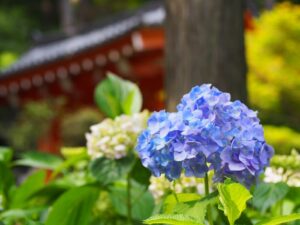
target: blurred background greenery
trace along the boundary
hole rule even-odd
[[[275,147],[277,153],[288,153],[294,148],[300,150],[300,14],[299,0],[289,1],[262,0],[249,1],[254,8],[254,29],[246,32],[246,39],[248,70],[248,93],[250,106],[259,111],[259,116],[265,126],[266,139]],[[42,44],[44,40],[56,38],[71,35],[67,32],[63,32],[66,18],[65,10],[69,10],[64,4],[65,0],[1,0],[0,5],[0,69],[8,68],[23,53],[34,44]],[[30,103],[24,106],[22,111],[13,122],[1,121],[0,133],[1,139],[5,138],[15,149],[32,149],[40,135],[47,130],[47,123],[57,112],[58,104],[40,103]],[[134,9],[151,0],[71,0],[73,33],[78,33],[86,27],[97,23],[117,12]],[[91,124],[100,120],[103,117],[91,109],[84,109],[77,112],[70,117],[66,117],[63,122],[63,140],[66,145],[75,146],[83,143],[83,135]],[[78,129],[64,129],[71,124],[78,124]],[[1,109],[1,117],[11,114],[4,109]],[[31,124],[41,124],[38,129]]]

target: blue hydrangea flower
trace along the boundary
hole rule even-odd
[[[222,181],[227,177],[249,186],[254,182],[268,164],[273,152],[272,147],[265,143],[263,129],[257,117],[257,113],[247,108],[248,107],[239,101],[230,101],[230,94],[222,92],[208,84],[194,87],[188,94],[184,95],[180,103],[177,107],[178,112],[174,113],[168,113],[164,111],[152,114],[148,122],[148,127],[138,139],[137,150],[142,160],[143,165],[151,170],[155,176],[159,176],[164,173],[169,180],[173,180],[179,177],[182,171],[188,176],[203,177],[208,170],[214,170],[214,179],[217,183]]]

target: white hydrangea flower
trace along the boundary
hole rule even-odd
[[[149,190],[153,196],[156,202],[159,202],[162,198],[164,196],[171,191],[175,191],[177,193],[191,192],[195,191],[200,194],[204,196],[204,186],[203,179],[199,178],[191,177],[186,177],[183,173],[177,181],[176,179],[175,186],[173,182],[168,181],[166,177],[163,175],[159,177],[157,177],[151,176],[150,181]]]
[[[147,122],[149,115],[148,111],[142,111],[144,112],[134,114],[130,116],[128,115],[122,115],[114,119],[104,119],[101,123],[94,125],[90,128],[91,132],[86,134],[88,154],[94,159],[100,157],[104,157],[112,159],[119,159],[126,156],[128,152],[132,150],[136,144],[136,140],[139,134],[146,128]]]
[[[279,168],[269,167],[267,169],[266,167],[264,181],[268,183],[286,182],[289,186],[291,186],[300,187],[300,173],[299,171],[295,171],[288,169],[284,169],[280,167]]]

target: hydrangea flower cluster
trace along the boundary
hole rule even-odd
[[[230,94],[222,92],[208,84],[194,87],[188,94],[184,95],[175,113],[168,113],[164,111],[156,112],[152,114],[148,121],[148,126],[138,138],[137,150],[144,166],[150,169],[155,177],[164,174],[170,180],[174,180],[180,177],[182,170],[186,176],[203,177],[210,170],[214,170],[214,182],[220,182],[227,178],[235,180],[249,187],[263,171],[268,164],[273,153],[272,147],[267,144],[264,139],[263,129],[257,117],[257,113],[247,108],[248,107],[239,101],[230,101]]]
[[[136,140],[139,134],[146,128],[147,120],[149,116],[148,110],[143,112],[131,115],[122,115],[117,117],[113,120],[108,118],[102,121],[101,123],[91,126],[91,133],[86,134],[88,154],[94,159],[100,157],[105,157],[111,159],[119,159],[126,156],[129,151],[133,150],[136,144]]]

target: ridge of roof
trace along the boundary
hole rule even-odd
[[[4,79],[17,72],[36,66],[42,65],[46,63],[53,62],[67,56],[71,56],[75,54],[96,46],[100,46],[109,41],[122,36],[139,27],[146,26],[160,25],[164,22],[165,16],[165,11],[163,1],[159,0],[152,0],[151,2],[134,11],[119,14],[104,22],[99,26],[91,30],[69,37],[42,45],[35,46],[22,55],[20,59],[10,67],[0,73],[0,79]]]

